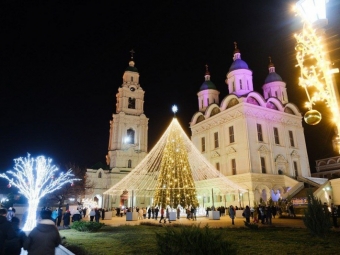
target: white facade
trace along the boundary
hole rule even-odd
[[[211,103],[204,112],[199,104],[199,111],[193,115],[190,125],[192,133],[192,141],[207,159],[220,171],[238,184],[249,191],[247,200],[257,202],[261,198],[265,200],[273,198],[278,194],[282,197],[287,196],[289,191],[295,186],[301,188],[301,184],[289,177],[296,179],[298,176],[307,177],[311,176],[302,123],[302,117],[296,106],[288,102],[288,98],[286,90],[286,85],[275,71],[274,65],[270,62],[269,73],[263,86],[264,96],[253,90],[252,72],[241,58],[239,50],[235,48],[233,62],[228,72],[226,82],[231,93],[224,98],[220,105]],[[204,89],[199,91],[200,95],[204,93]]]
[[[113,114],[110,123],[109,135],[108,152],[106,156],[106,163],[108,166],[108,170],[98,169],[87,169],[87,174],[89,179],[94,182],[94,187],[93,192],[85,197],[91,199],[97,201],[99,207],[111,207],[111,205],[117,206],[124,204],[125,198],[119,198],[114,201],[111,198],[105,199],[102,193],[115,184],[123,178],[147,155],[148,131],[148,119],[144,113],[144,91],[139,83],[139,73],[132,58],[127,69],[123,75],[123,82],[116,95],[116,114]]]

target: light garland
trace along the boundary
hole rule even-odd
[[[160,171],[155,193],[154,200],[155,205],[160,205],[164,208],[168,205],[175,209],[179,204],[183,207],[190,205],[197,207],[198,204],[195,186],[193,179],[186,149],[184,142],[181,136],[181,132],[180,127],[176,125],[170,130],[163,153],[159,171]]]
[[[124,178],[104,193],[110,195],[120,195],[127,191],[137,197],[154,197],[154,205],[167,205],[177,207],[178,204],[189,206],[190,204],[197,205],[197,197],[201,195],[205,196],[211,193],[211,189],[214,188],[215,194],[236,194],[247,191],[240,186],[230,180],[220,172],[216,170],[206,158],[201,153],[191,141],[183,130],[176,118],[173,118],[172,122],[154,147],[140,163]]]
[[[333,116],[333,120],[337,128],[337,136],[340,129],[340,118],[339,97],[336,85],[333,81],[332,74],[339,72],[339,69],[331,69],[331,64],[328,58],[328,54],[320,32],[322,29],[316,30],[318,24],[324,24],[325,22],[316,21],[312,24],[307,18],[301,10],[301,8],[296,8],[297,14],[303,19],[304,25],[302,31],[298,34],[294,35],[297,42],[295,49],[297,53],[296,54],[297,64],[300,68],[300,72],[299,85],[305,89],[308,100],[304,105],[310,110],[305,114],[304,118],[307,124],[316,125],[321,121],[321,113],[312,109],[316,102],[321,101],[325,102],[330,109]]]
[[[28,231],[32,230],[36,225],[36,214],[40,199],[46,195],[60,189],[64,184],[69,183],[72,185],[74,181],[81,180],[74,178],[69,178],[73,176],[71,168],[65,173],[61,172],[58,177],[56,176],[58,169],[55,165],[51,165],[52,159],[50,158],[46,159],[43,155],[36,158],[31,158],[29,153],[26,158],[21,157],[14,160],[15,164],[13,170],[10,170],[0,175],[0,177],[7,179],[9,181],[9,185],[13,186],[19,189],[19,193],[23,194],[28,200],[29,206],[27,219],[23,228],[23,230]]]

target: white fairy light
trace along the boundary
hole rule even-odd
[[[135,196],[141,196],[154,197],[156,193],[159,179],[168,178],[167,176],[161,176],[162,162],[164,154],[168,154],[168,164],[178,167],[183,163],[180,161],[174,160],[170,157],[173,156],[167,149],[167,143],[175,142],[174,137],[178,137],[180,143],[183,143],[183,151],[179,150],[179,152],[187,157],[190,169],[186,169],[183,164],[182,171],[188,171],[192,176],[197,194],[203,194],[214,186],[214,189],[222,194],[238,194],[239,190],[246,192],[242,187],[230,180],[220,172],[215,169],[211,164],[201,153],[190,140],[180,125],[177,119],[175,117],[169,126],[157,143],[147,155],[128,175],[104,193],[108,195],[121,195],[124,191],[134,192]],[[169,180],[177,183],[182,180],[174,177]],[[179,190],[184,190],[188,187],[184,186],[175,188]]]
[[[39,202],[42,197],[59,189],[65,184],[80,180],[81,179],[72,178],[72,170],[70,169],[65,173],[61,172],[58,178],[55,178],[58,168],[54,165],[51,164],[52,160],[51,158],[46,159],[44,156],[39,156],[35,158],[31,158],[29,153],[26,158],[21,157],[14,160],[15,164],[13,170],[10,170],[5,173],[0,174],[0,177],[8,180],[9,184],[19,189],[19,193],[23,194],[28,200],[29,206],[27,219],[23,228],[23,230],[28,231],[32,230],[36,224],[36,214]]]

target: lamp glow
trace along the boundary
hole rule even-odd
[[[178,110],[178,107],[175,105],[173,105],[172,108],[173,113],[176,114]]]

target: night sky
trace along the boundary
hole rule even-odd
[[[149,151],[161,136],[172,119],[171,105],[177,104],[180,109],[176,115],[189,136],[189,123],[194,113],[198,110],[197,93],[204,80],[205,64],[209,65],[212,80],[220,92],[220,102],[227,94],[226,75],[232,62],[234,42],[238,43],[242,58],[253,72],[254,89],[262,94],[261,88],[268,73],[268,57],[271,56],[277,72],[287,84],[289,100],[305,112],[303,105],[307,98],[302,88],[297,85],[299,70],[296,66],[293,34],[301,29],[301,22],[290,9],[294,1],[275,0],[162,1],[27,1],[3,0],[0,7],[1,38],[0,75],[0,171],[9,170],[13,165],[13,159],[30,153],[34,156],[43,155],[53,158],[55,164],[63,167],[70,162],[83,167],[90,167],[100,161],[104,163],[107,152],[109,132],[109,122],[115,112],[116,94],[122,83],[122,76],[129,62],[131,49],[135,50],[134,59],[140,74],[140,83],[145,92],[144,112],[149,119]],[[304,126],[312,171],[315,159],[331,156],[331,140],[333,132],[326,110],[325,117],[318,126]],[[336,67],[340,67],[340,38],[338,33],[340,21],[340,1],[330,0],[327,7],[329,22],[326,31],[332,59]],[[339,84],[339,73],[336,77]]]

